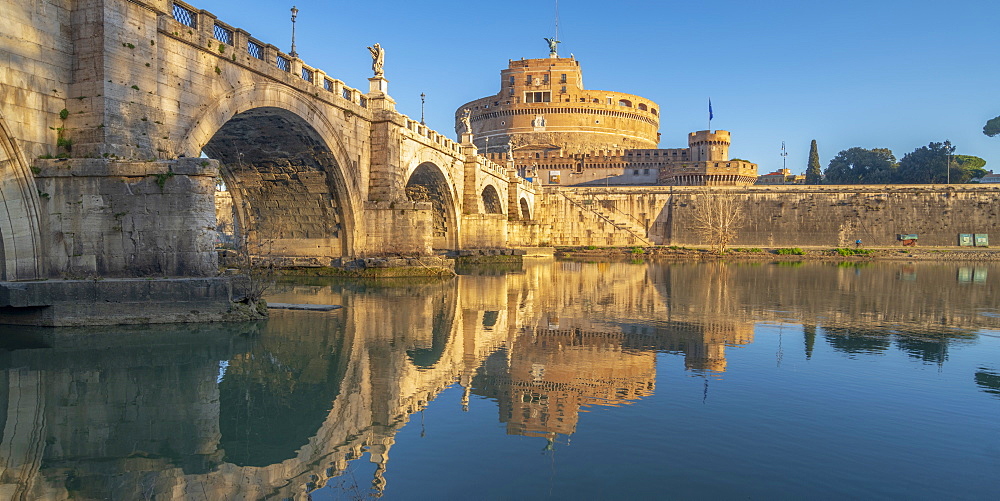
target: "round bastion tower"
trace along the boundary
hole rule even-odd
[[[480,153],[504,153],[508,151],[549,151],[558,150],[570,152],[656,148],[659,141],[659,107],[654,101],[635,95],[609,91],[585,90],[579,60],[552,56],[544,59],[509,60],[509,67],[501,71],[500,93],[461,105],[456,111],[456,132],[460,135],[466,131],[462,119],[468,114],[474,142]]]
[[[711,162],[729,160],[730,134],[728,131],[721,130],[711,131],[706,130],[690,133],[688,139],[689,149],[692,161],[713,161]]]

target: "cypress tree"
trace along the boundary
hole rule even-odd
[[[822,174],[818,152],[817,144],[816,140],[812,140],[811,144],[805,181],[808,184],[813,185],[820,184],[822,180]]]

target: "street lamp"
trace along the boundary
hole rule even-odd
[[[422,92],[420,96],[421,98],[421,125],[426,125],[425,122],[425,93]]]
[[[291,49],[289,54],[293,59],[299,57],[296,51],[295,40],[295,28],[296,18],[299,11],[294,5],[291,9],[292,35],[291,42]]]
[[[946,171],[947,179],[946,184],[950,184],[950,164],[951,154],[950,147],[947,153],[947,160]]]

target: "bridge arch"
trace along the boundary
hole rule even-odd
[[[502,201],[496,188],[491,184],[487,184],[483,189],[481,195],[481,199],[483,206],[483,212],[490,214],[502,214],[504,211]]]
[[[25,158],[15,142],[2,114],[0,112],[0,280],[25,280],[42,278],[42,264],[38,223],[38,208],[37,189]]]
[[[520,197],[519,202],[520,216],[522,220],[531,220],[531,211],[530,206],[528,200],[524,197]]]
[[[233,196],[234,220],[241,233],[254,228],[268,243],[268,252],[277,257],[300,258],[333,258],[353,255],[361,194],[358,172],[338,134],[336,108],[321,109],[309,97],[280,85],[264,83],[238,89],[224,96],[201,115],[189,132],[181,147],[183,154],[196,157],[202,152],[222,162],[222,175]]]
[[[454,190],[455,184],[446,171],[433,161],[422,161],[409,170],[405,189],[407,198],[412,201],[432,203],[433,237],[432,248],[437,249],[456,249],[458,245],[458,210],[456,202],[458,198]]]

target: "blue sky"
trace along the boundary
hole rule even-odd
[[[942,2],[925,0],[749,1],[680,2],[563,0],[559,2],[561,55],[574,54],[581,63],[586,88],[639,94],[658,103],[662,111],[660,148],[685,147],[687,132],[707,128],[707,100],[711,97],[715,115],[712,128],[732,131],[731,156],[757,162],[762,174],[781,167],[780,142],[788,144],[787,166],[794,172],[805,171],[810,140],[817,139],[823,169],[837,152],[854,146],[890,148],[899,157],[932,141],[952,140],[959,153],[984,157],[988,168],[1000,172],[1000,139],[981,134],[985,121],[1000,114],[1000,46],[996,45],[1000,2],[984,0]],[[547,57],[547,47],[542,38],[554,35],[555,1],[468,2],[452,0],[345,2],[297,0],[296,46],[301,59],[354,87],[366,90],[371,70],[367,46],[379,41],[386,50],[385,73],[399,111],[419,120],[421,91],[427,95],[426,119],[429,126],[454,137],[453,112],[461,104],[499,91],[499,72],[510,59]],[[291,3],[220,0],[188,2],[288,52]]]

